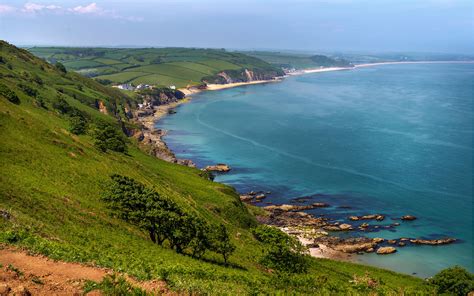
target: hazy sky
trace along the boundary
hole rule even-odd
[[[101,1],[97,0],[73,1],[38,0],[32,1],[0,0],[0,38],[18,45],[63,45],[86,46],[96,45],[113,46],[127,45],[138,46],[178,46],[244,48],[261,49],[265,48],[315,50],[366,51],[408,51],[474,53],[474,0],[370,0],[362,1],[340,0],[325,1],[321,0],[174,0]]]

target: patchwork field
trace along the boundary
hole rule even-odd
[[[145,83],[160,86],[170,86],[183,87],[202,84],[203,77],[212,76],[222,71],[231,70],[255,69],[261,71],[279,71],[279,69],[260,59],[240,53],[228,52],[222,49],[167,48],[147,48],[141,49],[107,48],[59,48],[54,47],[46,48],[33,47],[27,50],[51,63],[62,62],[68,70],[76,71],[85,76],[95,78],[106,84],[130,83],[135,84]]]

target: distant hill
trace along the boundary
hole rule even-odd
[[[58,47],[32,47],[27,50],[51,63],[60,62],[64,64],[68,70],[72,70],[88,77],[93,77],[104,83],[117,83],[148,84],[162,86],[174,85],[178,87],[195,86],[207,81],[213,83],[226,83],[221,78],[229,75],[234,82],[269,79],[283,75],[282,70],[256,58],[240,53],[235,53],[217,49],[185,48],[145,48],[141,49],[119,48],[80,48]],[[247,75],[250,70],[254,75]],[[223,72],[227,75],[217,75]]]
[[[315,55],[304,53],[297,53],[265,51],[244,51],[245,54],[256,57],[269,63],[275,66],[280,68],[291,69],[299,69],[297,70],[325,67],[350,67],[353,65],[348,60],[337,57],[332,57],[324,55]]]
[[[372,267],[304,256],[309,269],[304,273],[286,273],[266,267],[262,253],[273,251],[276,257],[283,250],[257,240],[251,229],[257,225],[255,213],[263,214],[262,210],[242,203],[234,189],[228,186],[210,181],[200,170],[163,161],[151,156],[139,149],[136,139],[127,136],[131,130],[140,128],[129,114],[137,99],[77,74],[41,60],[27,51],[0,40],[0,244],[21,248],[59,260],[85,263],[128,274],[139,280],[159,279],[165,282],[168,289],[184,294],[201,295],[368,295],[432,294],[433,289],[420,279]],[[199,260],[186,248],[179,254],[171,249],[168,240],[161,246],[153,243],[140,225],[125,222],[121,217],[110,215],[110,210],[101,198],[110,187],[112,173],[131,178],[208,224],[226,227],[231,242],[236,248],[226,264],[218,253],[206,252]],[[277,262],[283,265],[292,265],[293,260]],[[280,247],[289,240],[285,235]]]

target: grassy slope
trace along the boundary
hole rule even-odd
[[[40,48],[34,47],[29,49],[32,53],[51,62],[59,61],[63,62],[67,68],[84,74],[102,79],[107,79],[117,83],[131,82],[136,84],[143,83],[169,86],[173,84],[179,87],[200,84],[203,77],[216,74],[224,70],[234,70],[246,68],[252,69],[254,68],[275,70],[272,66],[261,60],[238,53],[232,53],[221,50],[213,49],[171,48],[125,49],[89,48]]]
[[[366,294],[374,289],[380,292],[397,293],[401,291],[422,291],[426,288],[420,279],[370,267],[326,260],[313,260],[308,275],[279,278],[265,271],[257,262],[263,247],[253,239],[248,228],[256,223],[254,217],[240,201],[232,189],[224,185],[208,181],[198,176],[198,170],[167,163],[144,154],[130,142],[128,155],[113,152],[103,153],[93,147],[92,140],[88,135],[76,136],[67,132],[68,122],[50,107],[58,94],[56,89],[84,81],[83,92],[108,98],[111,105],[111,98],[95,83],[72,74],[64,76],[53,68],[23,52],[1,44],[1,54],[14,69],[9,71],[6,64],[0,64],[0,82],[7,85],[19,95],[22,104],[16,106],[0,96],[0,209],[11,211],[13,217],[9,220],[0,219],[0,241],[13,243],[57,259],[91,263],[125,272],[143,279],[159,277],[166,280],[171,288],[210,294],[293,293],[313,293]],[[230,230],[233,242],[237,245],[237,251],[230,257],[231,267],[223,267],[221,258],[210,253],[200,261],[152,244],[141,231],[109,216],[99,197],[111,173],[123,174],[155,187],[162,195],[167,195],[213,223],[225,223]],[[41,77],[45,83],[41,86],[32,84],[47,101],[48,110],[35,106],[34,99],[23,94],[16,86],[19,81],[27,82],[22,78],[25,70]],[[381,283],[376,288],[369,288],[363,284],[350,283],[354,275],[362,276],[367,272]],[[106,116],[68,96],[62,95],[71,103],[87,112],[94,118],[107,118],[114,121],[110,116]]]
[[[265,51],[245,51],[244,54],[252,56],[258,58],[271,64],[280,67],[290,68],[293,67],[298,69],[320,68],[321,64],[311,59],[312,54],[296,53],[275,52]]]

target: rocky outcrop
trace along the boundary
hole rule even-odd
[[[286,204],[276,205],[272,205],[264,207],[264,209],[270,211],[276,210],[287,211],[285,212],[292,211],[301,211],[313,209],[315,208],[328,207],[329,205],[325,203],[321,203],[317,202],[319,203],[315,203],[308,205],[294,205]]]
[[[353,221],[366,220],[372,220],[383,221],[385,218],[385,216],[378,214],[369,214],[371,215],[357,216],[351,216],[350,215],[349,220]]]
[[[276,209],[271,211],[265,216],[258,216],[257,218],[259,222],[264,224],[281,227],[289,227],[287,226],[296,227],[304,227],[319,228],[324,226],[328,223],[326,218],[317,218],[312,215],[308,213],[302,212],[289,212]]]
[[[230,166],[226,165],[228,164],[219,163],[219,164],[208,166],[207,165],[205,169],[206,171],[221,172],[227,172],[231,170]]]
[[[314,239],[314,244],[321,244],[326,246],[337,251],[348,253],[371,252],[378,244],[371,239],[363,237],[351,238],[341,238],[329,236],[321,237]]]
[[[429,245],[442,245],[454,243],[457,240],[454,238],[445,238],[441,239],[435,239],[431,240],[423,239],[410,239],[409,241],[414,244]]]
[[[391,254],[396,252],[397,251],[396,248],[392,247],[381,247],[377,249],[376,253],[380,255]]]
[[[418,219],[414,216],[410,215],[404,215],[406,216],[402,216],[401,219],[401,220],[408,221],[412,221]]]

